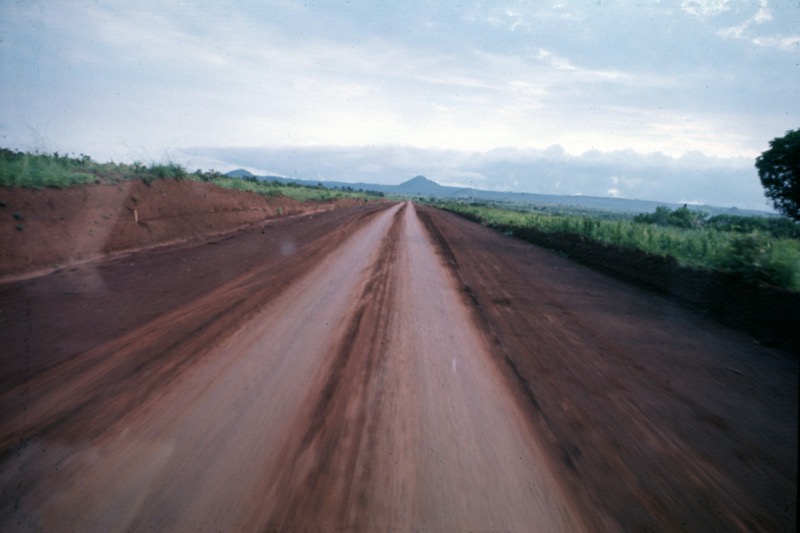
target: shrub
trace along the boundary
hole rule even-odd
[[[181,179],[187,176],[187,172],[185,168],[178,164],[170,162],[166,164],[154,164],[150,166],[149,173],[156,178],[163,179]]]
[[[719,269],[740,274],[746,279],[771,283],[780,286],[798,289],[800,286],[800,246],[778,241],[755,231],[751,234],[734,236],[729,242],[727,253],[720,254],[714,261],[714,266]]]

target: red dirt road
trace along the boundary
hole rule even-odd
[[[793,529],[796,524],[798,362],[784,352],[763,348],[744,336],[554,255],[439,211],[405,204],[351,208],[275,222],[207,244],[120,257],[0,287],[0,341],[4,347],[0,393],[0,530],[385,531],[554,531],[656,529]]]

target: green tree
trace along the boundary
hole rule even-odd
[[[669,216],[668,224],[672,226],[687,228],[697,228],[701,226],[706,214],[702,212],[690,210],[687,205],[685,205],[673,211]]]
[[[796,221],[800,221],[800,129],[786,132],[783,137],[779,137],[770,141],[770,148],[761,154],[756,160],[755,164],[766,195],[772,202],[775,209]]]
[[[655,224],[661,226],[674,226],[684,228],[698,228],[702,226],[707,215],[706,213],[689,209],[687,204],[673,211],[665,206],[658,206],[654,214],[640,214],[634,217],[634,222]]]

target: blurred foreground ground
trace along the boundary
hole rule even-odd
[[[198,244],[138,252],[73,266],[42,277],[0,284],[0,341],[3,347],[0,398],[0,531],[68,526],[78,530],[256,530],[572,530],[795,530],[796,515],[798,360],[666,301],[547,252],[438,210],[400,204],[352,207],[278,220]]]

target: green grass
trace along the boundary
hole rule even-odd
[[[92,183],[96,180],[96,174],[89,166],[90,158],[73,158],[56,154],[50,155],[15,152],[0,148],[0,186],[39,188],[49,187],[62,188],[77,185]]]
[[[320,202],[334,200],[343,198],[372,199],[383,197],[383,194],[361,191],[344,191],[317,186],[310,186],[274,181],[259,181],[254,178],[232,178],[218,175],[212,176],[193,174],[191,178],[211,182],[220,187],[255,193],[270,196],[276,196],[281,195],[301,201],[311,201]]]
[[[800,292],[800,238],[781,236],[787,234],[797,235],[797,226],[791,222],[789,226],[767,220],[755,221],[756,217],[745,217],[741,223],[734,220],[714,221],[701,218],[698,223],[669,225],[621,218],[611,219],[588,215],[578,216],[519,209],[500,208],[487,204],[438,203],[436,206],[464,214],[486,225],[508,232],[513,232],[515,228],[532,228],[545,233],[561,233],[577,235],[591,241],[634,249],[661,256],[671,256],[684,266],[739,273],[746,279],[764,282]],[[775,225],[777,236],[769,231],[770,224]],[[733,228],[738,222],[741,227]]]
[[[0,148],[0,186],[30,188],[38,189],[45,188],[62,188],[97,183],[111,183],[137,178],[147,182],[157,179],[180,179],[186,177],[186,171],[178,165],[170,163],[165,165],[155,164],[148,166],[138,163],[130,165],[111,162],[99,163],[85,155],[75,156],[21,152]]]
[[[189,173],[184,167],[175,163],[154,163],[150,165],[139,163],[128,164],[96,162],[86,155],[75,156],[21,152],[0,148],[0,187],[49,188],[63,188],[98,183],[117,183],[121,181],[137,179],[149,184],[156,180],[171,179],[178,180],[185,179],[212,183],[216,186],[270,196],[285,196],[301,201],[323,202],[343,198],[374,199],[384,194],[364,191],[348,191],[329,189],[323,187],[273,181],[259,181],[254,178],[229,178],[215,171]]]

